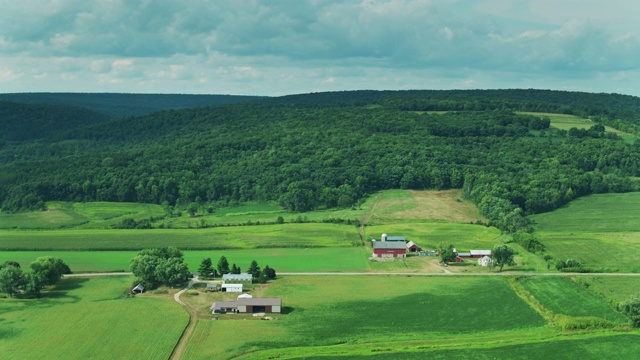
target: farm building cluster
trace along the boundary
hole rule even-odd
[[[468,252],[458,252],[454,247],[453,251],[456,258],[456,262],[461,262],[465,258],[471,258],[478,259],[478,265],[486,267],[487,266],[491,266],[493,263],[491,250],[471,250]]]
[[[419,247],[412,241],[407,241],[404,236],[389,236],[386,234],[382,234],[379,242],[372,238],[373,256],[375,258],[405,258],[408,252],[419,252]]]

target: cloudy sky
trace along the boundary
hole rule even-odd
[[[322,91],[364,89],[432,89],[533,88],[621,93],[640,96],[640,0],[347,0],[341,1],[319,0],[179,0],[0,0],[0,92],[109,92],[279,95]]]

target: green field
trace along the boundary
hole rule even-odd
[[[348,225],[308,223],[310,224],[294,224],[220,227],[205,229],[157,229],[135,230],[48,230],[36,231],[0,230],[0,250],[30,250],[49,251],[62,250],[69,251],[92,250],[138,250],[144,248],[174,246],[184,249],[237,249],[307,247],[343,247],[358,246],[362,244],[356,228]]]
[[[590,195],[573,201],[566,206],[551,212],[530,216],[535,225],[536,235],[546,247],[548,253],[558,259],[575,259],[589,267],[597,269],[635,272],[639,271],[640,252],[634,251],[640,244],[640,221],[637,215],[640,211],[640,193],[636,193]]]
[[[67,279],[60,282],[53,291],[45,293],[42,299],[0,299],[0,353],[3,359],[113,359],[122,358],[153,359],[168,358],[188,321],[188,314],[170,299],[158,298],[127,298],[125,295],[133,281],[132,277],[108,277],[92,279]]]
[[[545,113],[531,112],[516,112],[520,114],[531,115],[541,117],[548,117],[551,122],[550,126],[562,130],[568,130],[572,128],[583,129],[590,129],[595,123],[589,119],[582,118],[578,116],[566,114]],[[615,133],[627,142],[632,143],[637,137],[631,134],[623,132],[609,126],[605,126],[605,131]]]
[[[640,336],[636,335],[624,334],[566,340],[548,341],[497,347],[487,346],[462,346],[458,349],[436,350],[412,349],[409,343],[404,350],[396,349],[392,352],[382,347],[371,347],[368,355],[359,355],[339,356],[333,355],[321,356],[279,357],[287,359],[354,359],[358,360],[375,359],[401,359],[411,360],[434,359],[467,359],[471,360],[520,359],[565,359],[598,360],[611,358],[622,359],[635,359],[640,351]],[[272,352],[265,352],[260,355],[270,355]],[[407,351],[408,347],[413,351]]]
[[[585,317],[589,316],[598,317],[612,322],[624,324],[628,322],[628,320],[599,298],[588,292],[575,282],[568,278],[560,277],[562,278],[553,277],[555,278],[525,278],[520,281],[524,286],[540,303],[551,311],[556,314],[567,315],[574,317]]]
[[[109,228],[119,223],[125,218],[131,218],[138,220],[164,216],[164,211],[161,206],[151,204],[99,202],[87,203],[49,202],[46,211],[38,211],[25,213],[11,214],[0,213],[0,229],[42,229],[79,228]]]
[[[264,295],[282,297],[287,314],[278,316],[274,321],[233,321],[233,315],[222,316],[220,321],[200,320],[185,355],[185,359],[228,358],[266,349],[283,348],[278,352],[285,355],[289,352],[312,354],[305,347],[331,347],[340,344],[370,344],[390,341],[423,342],[427,339],[445,339],[460,335],[473,337],[482,332],[501,339],[510,330],[512,335],[520,332],[540,335],[545,320],[523,301],[515,295],[505,279],[500,278],[374,277],[306,277],[286,277],[273,283]],[[209,346],[215,342],[218,346]]]
[[[592,293],[602,298],[613,306],[618,304],[623,301],[627,300],[633,296],[640,296],[640,277],[620,276],[598,277],[600,276],[585,276],[587,275],[576,278],[578,282]]]
[[[207,257],[213,259],[214,265],[223,254],[231,263],[235,263],[245,270],[254,259],[262,265],[268,265],[278,271],[287,272],[329,271],[334,272],[367,271],[371,265],[367,260],[368,252],[362,247],[353,247],[349,248],[299,248],[239,250],[199,251],[183,251],[185,261],[192,271],[196,271],[202,260]],[[63,259],[70,267],[72,271],[77,273],[92,272],[129,271],[129,261],[138,253],[134,251],[102,251],[98,252],[90,251],[55,251],[49,252],[27,251],[12,251],[10,252],[0,252],[0,263],[9,260],[18,261],[24,269],[39,256],[53,256]]]

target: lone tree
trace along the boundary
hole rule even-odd
[[[231,273],[230,272],[230,270],[228,261],[225,256],[221,256],[217,264],[217,269],[218,273],[222,275]]]
[[[143,249],[139,254],[130,261],[130,268],[133,273],[145,287],[152,289],[161,285],[172,286],[184,282],[189,276],[189,271],[187,266],[184,262],[182,253],[176,248],[171,246],[166,248]]]
[[[251,263],[247,272],[249,274],[251,274],[253,279],[259,278],[261,274],[261,271],[259,266],[256,260],[253,260]]]
[[[198,273],[203,277],[212,277],[214,272],[214,269],[212,265],[212,261],[211,258],[206,258],[204,259],[203,259],[198,269]]]
[[[232,266],[231,270],[231,274],[241,274],[241,268],[234,263]]]
[[[262,273],[267,279],[272,280],[276,278],[276,273],[275,269],[269,267],[269,265],[266,265],[264,269],[263,268]]]
[[[495,265],[498,266],[501,272],[505,265],[512,266],[516,264],[514,260],[514,255],[517,253],[514,249],[504,244],[494,246],[492,251],[493,259]]]
[[[451,244],[445,243],[441,243],[438,247],[438,251],[440,252],[440,256],[443,263],[451,262],[456,260],[456,256],[454,252],[454,246]]]

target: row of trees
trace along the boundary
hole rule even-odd
[[[72,272],[67,265],[60,259],[54,257],[46,256],[44,257],[39,257],[34,261],[30,265],[31,272],[23,272],[19,264],[14,261],[7,261],[0,266],[0,291],[6,293],[11,297],[18,294],[33,297],[39,297],[43,288],[54,285],[62,278],[63,274],[68,274]]]
[[[211,258],[207,258],[203,259],[199,267],[198,272],[202,278],[213,278],[219,275],[226,274],[241,274],[241,268],[234,263],[230,269],[228,260],[225,256],[221,256],[217,264],[216,268],[214,268]],[[262,270],[255,259],[253,260],[248,267],[247,274],[251,274],[255,282],[262,283],[276,278],[276,270],[267,265]]]

